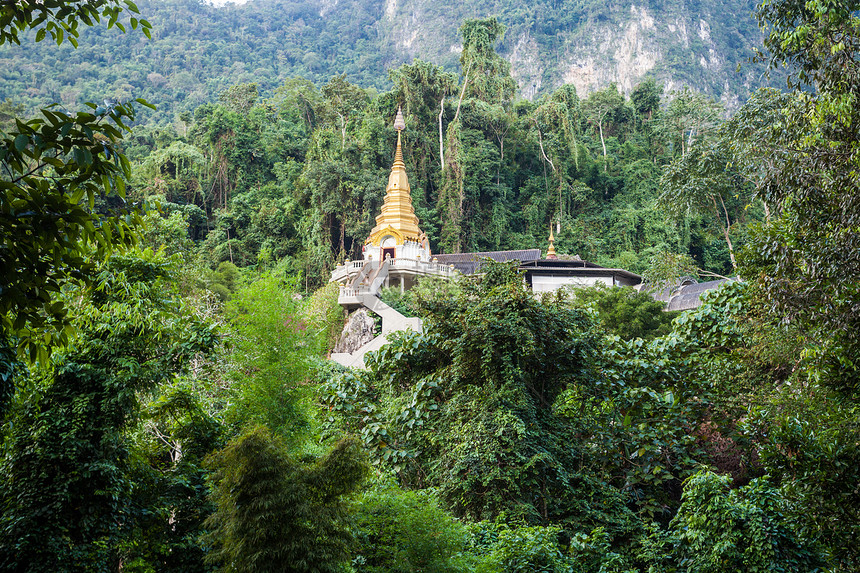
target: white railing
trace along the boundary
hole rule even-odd
[[[401,257],[394,259],[387,259],[391,268],[401,270],[410,270],[420,274],[435,275],[450,277],[456,274],[456,270],[450,266],[431,261],[429,262],[418,259]],[[366,261],[360,260],[355,261],[348,261],[336,268],[332,273],[332,280],[339,282],[353,278],[364,266]],[[371,261],[371,269],[374,270],[379,267],[379,261]]]
[[[339,298],[356,297],[362,294],[367,294],[371,291],[366,287],[362,287],[355,289],[343,286],[341,286],[339,293]]]

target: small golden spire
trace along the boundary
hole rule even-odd
[[[401,130],[397,130],[398,137],[395,155],[394,164],[392,165],[399,166],[405,166],[403,159],[402,151],[401,146]]]
[[[550,224],[549,248],[547,254],[546,259],[558,259],[556,252],[554,248],[554,237],[552,228],[552,224]]]

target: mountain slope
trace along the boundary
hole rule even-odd
[[[687,84],[733,107],[761,82],[761,69],[747,63],[740,75],[734,70],[751,55],[761,36],[750,16],[753,5],[749,0],[701,0],[672,5],[661,0],[639,4],[626,0],[604,3],[587,0],[535,0],[527,3],[508,0],[469,0],[442,4],[425,0],[336,0],[308,1],[258,0],[219,8],[191,0],[152,0],[140,3],[141,10],[153,24],[152,41],[135,32],[124,34],[100,26],[82,31],[79,49],[25,41],[22,46],[0,46],[0,99],[10,99],[31,109],[56,101],[73,108],[85,101],[100,101],[105,98],[145,97],[159,106],[158,119],[168,120],[217,97],[220,92],[236,83],[257,82],[265,95],[289,77],[303,76],[321,84],[340,72],[361,86],[388,89],[387,70],[417,57],[457,70],[459,54],[459,26],[465,18],[496,15],[509,29],[498,51],[510,61],[523,97],[532,98],[567,82],[575,85],[580,95],[614,81],[627,92],[649,73],[671,90]]]

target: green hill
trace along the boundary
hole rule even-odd
[[[573,83],[580,95],[615,82],[627,94],[646,74],[656,77],[669,91],[686,84],[734,108],[761,82],[762,69],[745,63],[741,74],[736,71],[760,42],[760,34],[751,17],[752,3],[748,0],[690,2],[676,7],[658,0],[639,5],[627,2],[603,3],[580,0],[539,0],[528,3],[482,0],[443,4],[424,0],[325,0],[321,2],[260,0],[220,8],[191,0],[141,1],[140,11],[154,25],[151,41],[138,32],[118,34],[102,25],[82,30],[79,47],[24,41],[22,46],[0,46],[0,96],[32,109],[55,101],[72,108],[85,102],[113,98],[145,97],[158,106],[158,121],[167,121],[214,99],[226,88],[237,83],[256,82],[265,96],[289,77],[301,76],[320,84],[343,72],[350,81],[366,88],[390,89],[386,71],[418,57],[457,71],[460,45],[458,27],[468,17],[498,16],[508,29],[499,51],[510,63],[522,96],[531,99],[566,83]]]

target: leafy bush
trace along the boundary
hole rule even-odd
[[[590,307],[596,309],[600,326],[606,334],[616,335],[626,340],[637,338],[650,339],[667,334],[671,331],[672,320],[680,313],[664,311],[664,303],[656,301],[646,292],[637,292],[629,287],[617,287],[607,288],[602,285],[573,289],[575,306]]]
[[[358,499],[354,507],[354,515],[358,532],[357,558],[352,562],[359,573],[408,573],[419,571],[426,573],[441,573],[467,571],[467,558],[464,553],[468,545],[468,529],[442,509],[433,495],[425,491],[404,491],[392,486],[366,492]]]
[[[260,424],[286,437],[298,437],[307,429],[310,422],[308,407],[310,389],[303,383],[311,376],[314,357],[320,352],[322,341],[318,333],[311,330],[303,319],[304,307],[301,300],[295,294],[296,281],[286,281],[272,274],[264,274],[260,278],[237,291],[225,308],[233,329],[232,341],[234,346],[230,376],[234,383],[231,388],[234,400],[228,413],[228,420],[238,426]]]
[[[512,528],[508,526],[483,522],[475,528],[477,549],[486,552],[483,560],[476,568],[477,573],[574,573],[573,564],[565,554],[559,541],[563,531],[556,526],[544,527],[537,526]]]
[[[691,571],[699,573],[771,572],[802,573],[821,571],[825,564],[813,541],[800,538],[784,515],[785,501],[780,492],[762,479],[755,479],[746,486],[732,490],[730,476],[721,476],[708,471],[702,471],[690,478],[685,485],[682,504],[673,522],[674,528],[680,541],[679,556]]]

